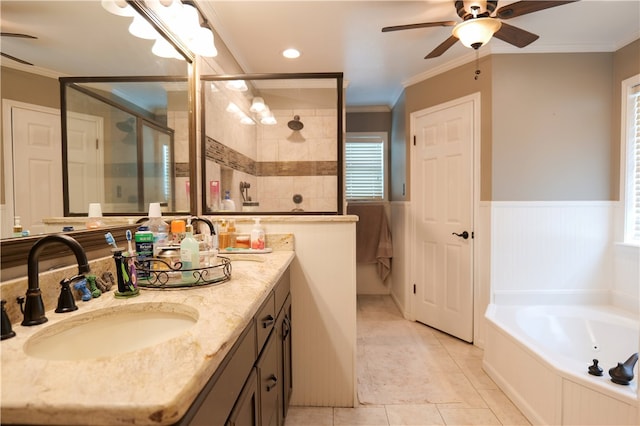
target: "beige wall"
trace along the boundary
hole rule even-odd
[[[530,54],[496,55],[493,60],[493,91],[492,150],[493,154],[492,189],[493,201],[509,201],[611,200],[610,188],[611,172],[611,114],[613,92],[612,81],[612,53],[576,53],[572,54]]]
[[[389,184],[391,201],[404,201],[409,199],[407,173],[408,161],[406,137],[406,124],[405,120],[406,110],[406,98],[405,93],[403,93],[396,102],[392,111],[392,131],[390,139],[390,182]]]
[[[407,150],[406,155],[407,168],[406,173],[407,184],[406,191],[406,199],[410,198],[410,185],[409,178],[411,174],[409,157],[412,137],[408,132],[410,128],[410,114],[452,100],[475,93],[480,92],[481,98],[481,200],[491,200],[492,195],[491,176],[492,165],[491,161],[492,119],[492,57],[480,58],[479,64],[480,74],[478,80],[474,79],[476,67],[475,61],[429,79],[415,84],[406,88],[405,93],[406,105],[405,122]]]
[[[402,182],[409,179],[411,136],[408,132],[411,113],[477,92],[481,93],[481,201],[528,200],[619,200],[620,123],[620,85],[622,80],[640,72],[640,39],[613,53],[531,54],[492,55],[479,60],[481,73],[478,80],[474,80],[475,61],[408,87],[393,109],[392,150],[392,200],[409,200],[409,181],[406,189],[407,197],[401,197]],[[407,131],[404,147],[397,141]],[[402,153],[405,157],[406,168],[398,158]],[[399,117],[404,117],[404,123],[399,123]]]
[[[612,172],[611,187],[611,192],[613,199],[619,200],[620,192],[619,163],[620,165],[621,127],[621,107],[622,103],[621,96],[621,83],[626,79],[640,73],[640,39],[639,39],[618,50],[613,56],[613,89],[614,91],[612,109],[612,117],[611,138],[612,142],[611,151],[611,168]]]

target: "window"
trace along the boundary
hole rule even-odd
[[[378,201],[386,199],[386,178],[385,155],[387,143],[387,133],[347,133],[345,149],[345,174],[346,198],[350,201]]]
[[[623,164],[622,168],[624,179],[625,231],[624,239],[625,243],[640,244],[640,74],[623,82],[623,116],[624,122],[623,126],[622,151]]]

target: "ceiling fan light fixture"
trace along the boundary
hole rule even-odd
[[[469,48],[477,49],[489,42],[492,36],[499,30],[502,25],[500,21],[494,18],[486,17],[482,18],[477,18],[469,19],[456,25],[453,29],[452,34],[461,41],[463,45]]]

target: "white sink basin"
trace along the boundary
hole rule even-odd
[[[29,338],[24,347],[25,353],[30,356],[50,360],[78,360],[112,356],[131,352],[156,345],[183,334],[197,322],[198,312],[194,309],[184,305],[167,303],[134,304],[102,309],[75,316],[44,328]]]

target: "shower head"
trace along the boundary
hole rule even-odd
[[[291,130],[298,131],[304,128],[304,124],[300,121],[300,117],[296,114],[293,119],[294,120],[292,120],[288,122],[288,126]]]
[[[131,117],[130,116],[127,120],[118,122],[116,123],[116,127],[120,130],[124,132],[129,133],[133,132],[134,128],[133,126],[135,122],[135,118]]]

